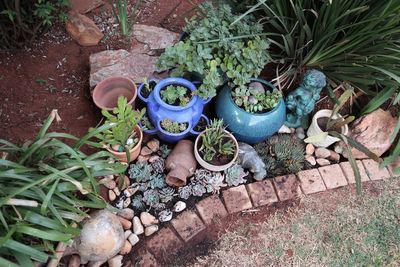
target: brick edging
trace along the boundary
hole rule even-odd
[[[297,198],[303,195],[308,195],[353,184],[355,183],[353,172],[348,162],[340,163],[302,171],[296,174],[286,175],[229,188],[225,190],[219,195],[215,194],[203,199],[196,203],[193,210],[187,209],[180,214],[170,222],[164,225],[162,229],[145,241],[144,248],[137,252],[142,259],[139,266],[159,266],[158,261],[163,260],[174,255],[186,244],[195,241],[199,242],[202,240],[196,240],[196,236],[203,231],[217,218],[223,218],[229,215],[241,212],[248,209],[255,208],[271,204],[277,202],[285,201]],[[380,180],[388,177],[393,176],[393,171],[388,168],[379,169],[379,164],[369,158],[364,160],[356,160],[360,171],[362,182]]]

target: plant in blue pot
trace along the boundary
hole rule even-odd
[[[228,128],[238,140],[251,144],[257,143],[262,141],[276,133],[284,123],[286,118],[286,109],[281,92],[270,83],[264,80],[254,78],[245,86],[238,86],[233,89],[228,84],[223,87],[216,100],[216,112],[218,117],[223,119]]]
[[[157,82],[153,81],[141,84],[138,91],[139,98],[147,104],[147,115],[141,122],[142,127],[146,126],[145,133],[152,134],[157,133],[162,140],[173,143],[176,142],[190,134],[196,135],[199,133],[193,129],[199,122],[203,118],[208,124],[208,118],[202,114],[204,106],[210,99],[205,100],[195,94],[196,86],[191,82],[182,78],[167,78]],[[166,119],[171,119],[176,122],[181,123],[188,123],[188,131],[172,138],[167,138],[168,135],[165,133],[161,126],[161,122]]]

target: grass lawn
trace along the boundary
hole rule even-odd
[[[260,224],[240,224],[232,230],[222,235],[215,247],[205,256],[196,258],[189,266],[349,266],[400,266],[400,178],[393,178],[384,182],[364,183],[363,195],[357,196],[354,192],[354,188],[345,188],[304,197],[301,201],[299,207],[293,208],[287,212],[278,210],[264,222]]]

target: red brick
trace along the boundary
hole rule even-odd
[[[206,224],[211,224],[214,218],[219,217],[219,218],[223,218],[227,216],[228,214],[225,207],[222,202],[219,198],[218,195],[212,195],[202,200],[196,204],[197,211],[198,211],[201,217]]]
[[[194,237],[203,230],[205,229],[205,226],[201,220],[195,212],[187,210],[181,214],[176,218],[171,221],[171,222],[173,226],[184,241],[187,242]]]
[[[319,192],[327,190],[326,189],[326,187],[318,170],[319,169],[312,169],[308,170],[300,171],[297,175],[300,181],[300,185],[304,194],[310,194]]]
[[[142,267],[157,267],[161,266],[150,252],[145,249],[140,249],[138,252],[140,261],[139,262],[139,266]]]
[[[354,172],[349,162],[341,162],[340,165],[346,177],[349,184],[353,184],[355,183],[355,179]],[[357,165],[360,173],[361,179],[362,182],[369,181],[371,181],[370,180],[361,161],[357,160]]]
[[[178,252],[179,249],[183,246],[183,242],[179,238],[170,228],[164,227],[147,241],[146,244],[147,249],[158,258],[163,258],[168,259],[169,256]]]
[[[242,211],[247,209],[252,208],[252,204],[245,187],[244,185],[240,185],[240,186],[230,188],[222,192],[224,201],[226,206],[227,210],[230,214]]]
[[[300,196],[301,195],[301,191],[299,185],[299,183],[294,174],[289,175],[274,177],[273,182],[275,186],[279,200],[283,201],[295,198]]]
[[[347,185],[348,184],[343,172],[339,165],[340,164],[334,164],[328,166],[320,167],[319,170],[320,173],[327,188],[327,189],[331,189],[336,188]]]
[[[247,187],[249,193],[253,203],[255,207],[257,207],[270,204],[278,201],[278,199],[275,192],[272,184],[270,180],[262,180],[264,181],[255,182],[248,184]]]
[[[385,168],[380,168],[378,163],[371,159],[367,159],[362,161],[365,167],[365,169],[367,174],[371,180],[379,180],[390,177],[390,175],[389,171]]]

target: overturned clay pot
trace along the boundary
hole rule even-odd
[[[188,140],[180,140],[177,144],[173,150],[168,157],[165,163],[165,167],[169,172],[166,178],[166,183],[171,186],[181,187],[187,184],[187,178],[193,174],[196,168],[197,163],[193,153],[194,147],[194,143]]]

